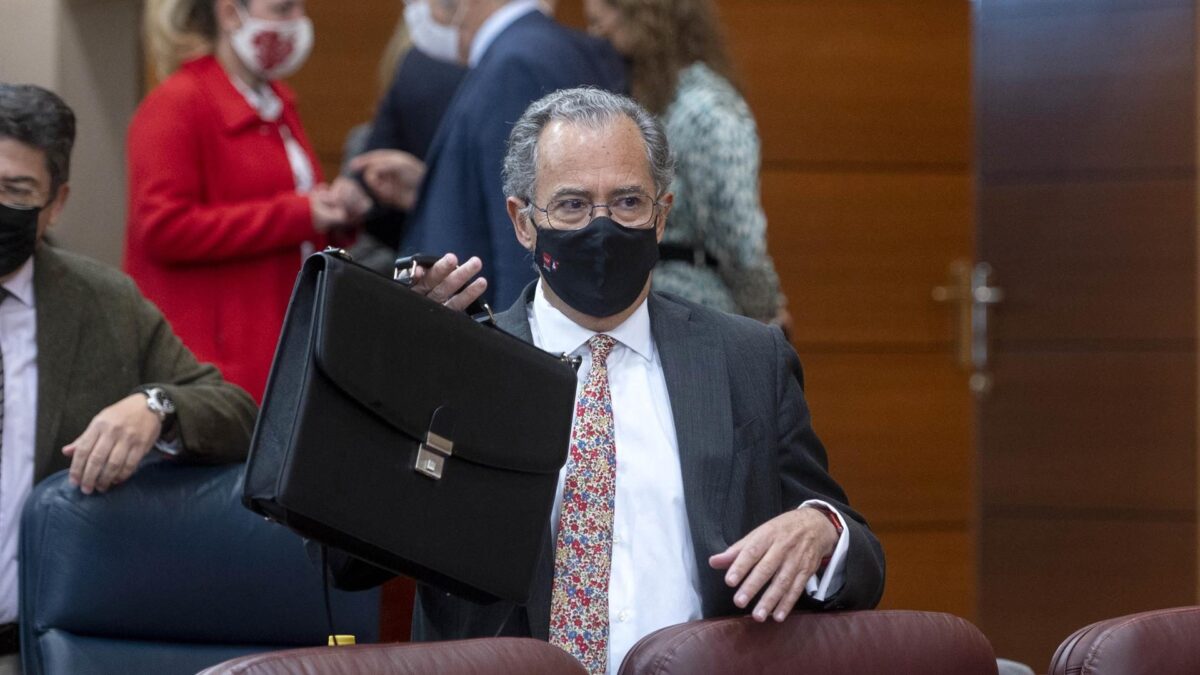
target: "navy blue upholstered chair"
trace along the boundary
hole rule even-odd
[[[69,485],[65,471],[50,477],[34,488],[22,516],[20,550],[20,621],[24,675],[157,673],[192,673],[235,656],[280,649],[325,644],[328,632],[320,570],[309,561],[300,537],[247,511],[239,501],[243,465],[201,466],[151,460],[130,481],[104,495],[85,496]],[[379,591],[352,593],[331,591],[335,628],[340,633],[355,634],[361,643],[378,640]]]

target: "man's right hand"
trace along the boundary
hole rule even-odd
[[[416,292],[457,311],[462,311],[483,294],[487,287],[487,280],[481,277],[469,283],[466,283],[482,271],[482,262],[478,257],[472,257],[460,266],[454,254],[448,253],[427,269],[419,267],[414,271],[411,289]]]
[[[95,416],[81,435],[62,449],[63,454],[71,459],[69,481],[85,494],[90,494],[95,490],[103,492],[129,478],[136,470],[141,460],[149,451],[161,433],[161,424],[158,417],[147,407],[145,394],[135,393],[106,408]]]

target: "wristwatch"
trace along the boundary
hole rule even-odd
[[[143,391],[147,399],[146,403],[149,410],[157,416],[162,427],[162,432],[165,436],[173,425],[176,408],[174,403],[163,389],[159,387],[151,387]]]

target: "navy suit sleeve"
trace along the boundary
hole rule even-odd
[[[381,99],[372,122],[372,128],[365,147],[366,151],[381,149],[402,149],[402,142],[399,126],[402,114],[401,99],[403,95],[401,88],[400,72],[397,68],[397,74],[383,98]]]
[[[530,255],[517,241],[512,222],[508,215],[501,174],[509,134],[513,126],[531,103],[557,88],[554,82],[545,81],[535,68],[516,59],[504,64],[489,80],[482,96],[476,99],[485,102],[491,107],[487,114],[479,116],[478,135],[478,175],[482,183],[479,188],[486,206],[485,217],[491,255],[489,271],[486,259],[484,276],[488,278],[494,306],[507,307],[517,299],[523,289],[535,276]]]
[[[868,609],[877,606],[883,592],[885,565],[881,545],[869,528],[864,518],[850,507],[845,493],[829,473],[826,452],[812,427],[810,413],[803,393],[803,373],[798,356],[779,328],[771,329],[778,366],[776,387],[779,404],[779,457],[783,504],[784,509],[795,508],[810,498],[827,501],[842,514],[850,533],[843,587],[822,604],[805,595],[800,604],[816,608],[849,609]]]

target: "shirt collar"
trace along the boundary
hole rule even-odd
[[[555,354],[561,353],[572,354],[585,347],[587,342],[596,332],[578,325],[550,304],[544,293],[543,282],[539,279],[531,308],[535,339],[542,350]],[[652,362],[654,350],[647,303],[644,299],[639,307],[621,324],[605,333],[647,360]]]
[[[34,307],[33,272],[34,259],[31,257],[21,266],[11,278],[2,284],[3,288],[13,297],[28,307]]]
[[[233,85],[248,103],[258,114],[263,121],[274,122],[280,118],[283,110],[283,102],[267,84],[257,90],[251,88],[237,76],[232,73],[228,73],[229,78]]]
[[[539,10],[540,6],[538,0],[512,0],[490,15],[479,28],[472,41],[469,54],[468,65],[473,68],[478,64],[488,49],[498,36],[513,23],[530,12]]]

